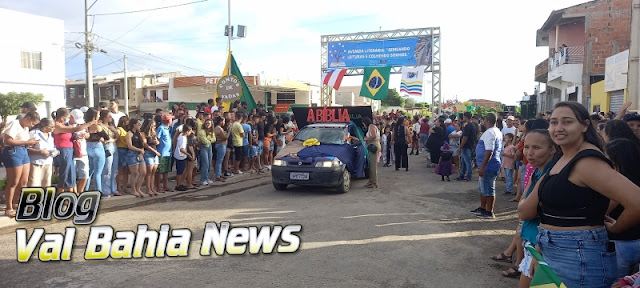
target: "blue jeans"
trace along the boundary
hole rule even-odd
[[[495,181],[499,173],[499,171],[493,171],[485,170],[484,175],[484,176],[479,177],[479,190],[482,196],[488,197],[492,197],[495,196]]]
[[[611,287],[617,277],[616,252],[607,252],[607,247],[608,238],[606,229],[603,227],[590,230],[577,230],[571,231],[549,230],[539,227],[538,244],[542,252],[542,254],[549,266],[558,276],[567,287],[577,288],[584,287]]]
[[[467,148],[462,148],[461,153],[461,162],[462,162],[460,175],[459,178],[464,179],[465,177],[465,171],[466,173],[466,179],[471,181],[473,168],[472,163],[472,153],[471,149]]]
[[[112,143],[105,143],[105,149],[111,153],[111,156],[105,158],[105,163],[104,168],[102,173],[103,195],[116,194],[117,192],[117,188],[116,177],[118,173],[118,153],[116,143],[112,141]]]
[[[200,159],[201,163],[200,167],[201,179],[202,182],[206,181],[210,181],[208,178],[211,166],[211,162],[213,155],[212,148],[211,146],[207,147],[206,146],[202,146],[200,150]]]
[[[426,149],[426,147],[425,147],[428,140],[429,134],[419,134],[419,138],[420,146],[421,149]]]
[[[506,192],[512,192],[513,182],[514,169],[504,168],[504,173],[506,181]]]
[[[86,190],[89,190],[92,178],[94,179],[95,183],[96,190],[101,192],[105,195],[109,195],[102,189],[102,173],[106,162],[105,155],[105,151],[103,143],[99,142],[87,142],[87,153],[89,160],[89,175],[86,186]]]
[[[619,241],[615,241],[615,243],[617,258],[617,262],[618,278],[621,278],[625,276],[631,275],[634,266],[638,263],[640,263],[640,240],[624,241]]]
[[[521,165],[520,179],[522,190],[523,191],[524,191],[526,187],[524,185],[525,176],[526,172],[526,165]]]
[[[216,179],[220,178],[222,174],[222,165],[226,152],[226,148],[227,150],[226,144],[215,144],[216,154],[216,162],[215,169]]]

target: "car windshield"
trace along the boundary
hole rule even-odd
[[[318,139],[319,142],[325,144],[344,144],[346,140],[345,139],[345,133],[343,128],[331,128],[321,127],[323,128],[315,127],[306,127],[299,131],[294,140],[306,141],[307,139],[314,138]]]

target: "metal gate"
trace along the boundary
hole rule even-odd
[[[617,112],[619,109],[624,103],[624,90],[616,90],[618,91],[614,91],[610,92],[609,111]]]

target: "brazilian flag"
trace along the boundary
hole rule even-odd
[[[553,271],[548,265],[545,261],[542,255],[529,243],[525,247],[532,255],[538,262],[538,266],[535,271],[534,276],[530,284],[530,287],[541,288],[567,288],[563,282],[560,279]]]
[[[370,67],[364,68],[364,72],[363,83],[361,88],[360,95],[361,96],[369,98],[376,100],[385,100],[388,95],[388,85],[391,68],[390,66],[386,67]]]

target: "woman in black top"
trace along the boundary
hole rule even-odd
[[[405,119],[403,116],[398,119],[397,125],[394,131],[394,134],[392,138],[392,145],[394,145],[395,157],[395,170],[399,170],[399,168],[405,168],[408,172],[408,157],[407,153],[408,145],[409,139],[408,141],[409,133],[408,128],[404,124]]]
[[[607,143],[606,150],[607,157],[611,160],[616,170],[633,182],[633,183],[640,186],[640,176],[637,171],[640,171],[640,152],[637,145],[637,139],[629,127],[627,126],[634,140],[619,138]],[[617,263],[618,279],[631,274],[634,266],[640,263],[640,223],[621,233],[609,233],[610,240],[614,240],[615,244],[617,256]],[[614,201],[610,201],[608,211],[608,215],[614,219],[618,219],[624,210],[623,206]],[[623,122],[619,120],[612,120],[608,122],[618,121]]]
[[[191,133],[187,138],[187,150],[189,154],[186,160],[186,169],[185,182],[188,189],[195,189],[194,178],[197,173],[196,171],[195,164],[196,162],[195,155],[197,155],[196,150],[196,146],[197,137],[195,133]],[[191,118],[187,118],[185,125],[188,125],[192,127],[196,127],[197,125],[196,121]]]
[[[109,193],[103,190],[102,185],[102,174],[105,164],[106,158],[104,142],[110,139],[109,135],[101,128],[101,123],[88,127],[89,136],[86,140],[87,148],[87,153],[89,160],[89,176],[87,180],[85,191],[89,190],[92,178],[95,183],[95,189],[103,193],[103,197],[109,197]],[[98,119],[98,111],[94,108],[89,108],[84,116],[86,124]]]
[[[540,233],[538,237],[538,245],[547,263],[567,287],[609,287],[616,279],[616,256],[609,242],[607,232],[620,233],[638,224],[640,220],[640,188],[621,174],[614,170],[602,153],[602,139],[590,123],[588,112],[584,106],[576,102],[561,102],[556,105],[551,117],[549,130],[554,143],[560,147],[563,154],[545,177],[537,183],[527,200],[520,205],[518,211],[521,220],[530,220],[540,216]],[[610,199],[619,203],[625,208],[617,220],[605,217]]]
[[[131,177],[132,194],[138,197],[144,197],[141,188],[145,178],[146,172],[146,166],[143,161],[144,153],[143,135],[141,133],[141,122],[137,119],[130,119],[129,124],[128,131],[126,135],[126,141],[128,146],[127,163]]]

